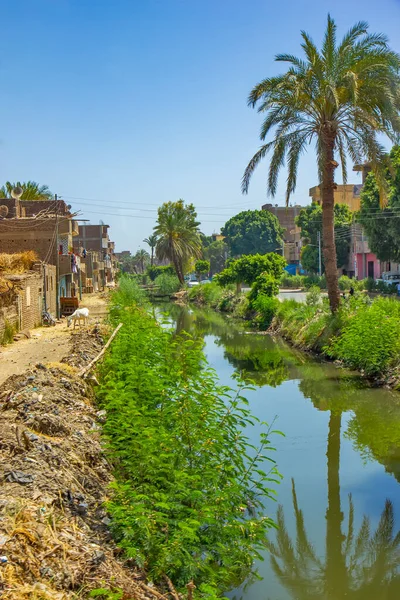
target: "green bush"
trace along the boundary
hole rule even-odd
[[[314,285],[310,287],[306,296],[306,301],[307,305],[313,306],[317,306],[321,304],[322,299],[321,295],[321,291],[319,287],[315,285]]]
[[[180,283],[178,278],[176,275],[172,275],[168,273],[164,273],[157,276],[153,283],[157,286],[157,292],[163,295],[171,295],[177,292],[181,288]]]
[[[167,265],[165,266],[148,266],[146,270],[146,273],[149,277],[151,281],[154,281],[158,276],[163,274],[176,275],[175,269],[174,269],[173,265]]]
[[[253,300],[252,304],[252,308],[256,311],[256,315],[253,320],[253,324],[260,330],[264,330],[268,329],[275,315],[280,304],[278,298],[267,295],[261,293]]]
[[[399,359],[400,347],[400,303],[396,300],[384,298],[378,298],[370,304],[361,306],[349,320],[341,335],[331,346],[328,350],[328,354],[343,360],[352,367],[362,370],[368,375],[377,375],[385,372]]]
[[[343,275],[338,279],[339,288],[341,291],[345,291],[350,290],[351,287],[355,288],[354,287],[354,280],[348,277],[348,276]]]
[[[278,281],[274,276],[269,273],[263,273],[255,279],[248,297],[251,304],[256,298],[260,294],[272,297],[277,295],[279,292],[279,285]]]
[[[266,502],[271,495],[271,484],[280,480],[275,466],[266,474],[263,469],[266,460],[270,460],[270,441],[266,430],[262,433],[259,448],[249,444],[245,431],[256,422],[251,415],[240,390],[236,392],[219,385],[216,374],[205,366],[201,340],[196,340],[187,335],[177,337],[172,330],[161,327],[144,308],[124,304],[124,299],[130,296],[125,289],[123,296],[118,289],[113,296],[112,324],[124,323],[103,363],[100,374],[102,385],[97,389],[100,403],[108,413],[103,429],[110,458],[116,469],[108,510],[112,519],[112,530],[119,546],[156,584],[169,577],[179,592],[185,594],[187,582],[196,581],[195,597],[216,598],[240,584],[252,574],[255,562],[267,546],[267,533],[273,522],[264,514]]]
[[[212,283],[199,284],[189,289],[188,295],[190,301],[193,301],[201,305],[207,305],[217,309],[219,303],[224,295],[224,289],[215,282],[210,282]],[[229,291],[232,286],[230,286]]]
[[[321,289],[326,289],[326,280],[325,275],[320,276],[318,275],[308,275],[304,277],[304,287],[307,289],[311,287],[312,286],[317,286]]]
[[[304,286],[304,281],[305,277],[300,275],[288,275],[286,272],[281,278],[280,282],[280,286],[283,288],[296,289],[305,287]]]

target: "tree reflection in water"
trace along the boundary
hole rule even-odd
[[[346,534],[342,532],[343,516],[341,509],[339,471],[341,414],[331,414],[329,424],[327,460],[328,506],[326,514],[325,558],[321,559],[317,556],[307,534],[302,511],[299,507],[294,480],[292,478],[292,497],[296,528],[295,538],[291,539],[286,526],[283,508],[279,507],[277,514],[278,529],[275,543],[269,543],[272,569],[281,583],[295,600],[398,600],[400,596],[400,532],[395,533],[393,504],[387,499],[377,528],[372,532],[369,518],[364,515],[360,528],[355,532],[354,519],[354,504],[349,495],[349,514]]]

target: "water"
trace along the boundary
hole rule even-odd
[[[192,310],[169,306],[177,328],[204,337],[206,357],[224,384],[233,386],[232,375],[239,373],[256,382],[256,390],[246,393],[254,415],[270,423],[276,418],[275,427],[285,433],[285,437],[275,436],[276,458],[283,480],[277,489],[277,503],[270,502],[265,509],[279,521],[279,530],[270,534],[273,545],[259,566],[259,572],[263,579],[237,590],[235,595],[246,600],[399,600],[400,593],[400,394],[389,390],[368,388],[356,375],[312,359],[267,336],[247,335],[243,327],[211,311]],[[256,427],[248,434],[257,442],[259,432]]]

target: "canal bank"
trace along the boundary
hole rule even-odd
[[[245,393],[252,413],[262,420],[270,422],[276,417],[275,427],[284,432],[285,438],[274,438],[278,467],[284,478],[278,490],[277,502],[272,511],[279,525],[277,533],[270,533],[270,547],[263,553],[264,561],[258,562],[258,571],[264,579],[236,592],[247,600],[294,600],[316,598],[339,600],[346,598],[391,600],[400,596],[399,564],[400,522],[400,393],[382,388],[370,388],[357,374],[314,359],[269,336],[247,335],[244,327],[214,311],[170,305],[168,309],[178,331],[187,331],[204,341],[204,352],[210,364],[216,371],[221,383],[230,385],[233,377],[241,374],[247,382],[254,381],[254,389]],[[258,432],[256,426],[247,432],[250,438]]]

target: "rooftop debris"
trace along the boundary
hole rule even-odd
[[[38,261],[38,255],[33,251],[26,251],[24,252],[16,253],[14,254],[0,253],[0,274],[21,274],[32,269],[33,265]]]

